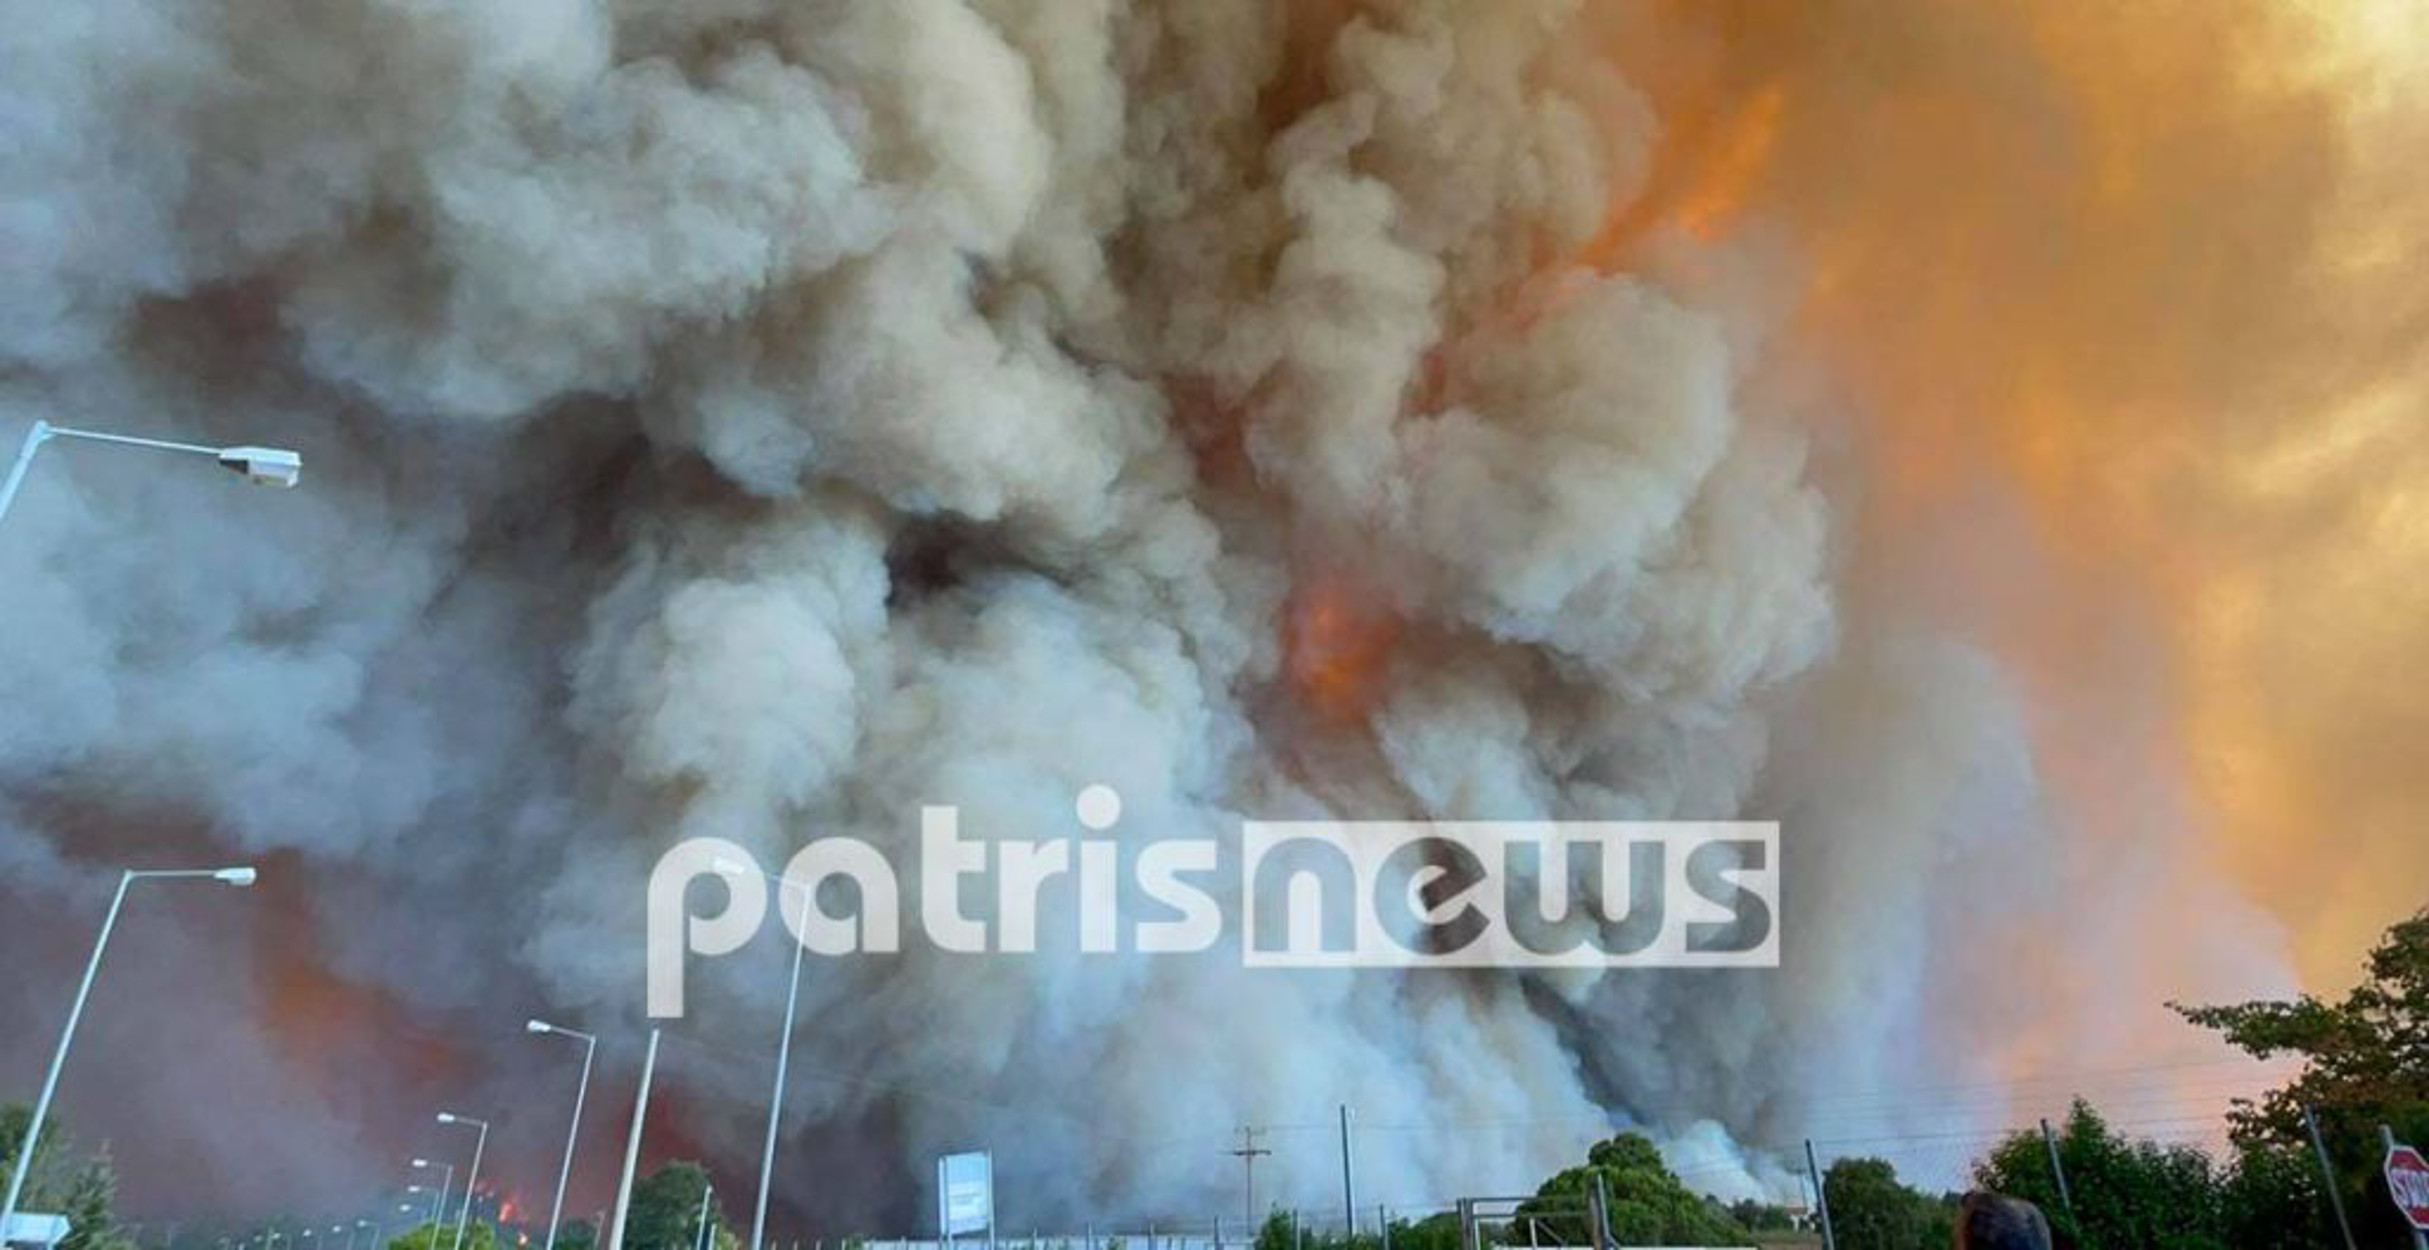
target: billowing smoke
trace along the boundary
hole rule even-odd
[[[1782,972],[1541,977],[1243,972],[1229,959],[897,957],[818,964],[806,989],[778,1207],[823,1229],[909,1224],[933,1151],[993,1145],[1014,1220],[1236,1210],[1225,1137],[1240,1123],[1278,1125],[1275,1201],[1321,1201],[1331,1107],[1359,1107],[1367,1193],[1400,1204],[1528,1184],[1613,1126],[1648,1126],[1697,1183],[1731,1194],[1786,1190],[1778,1149],[1813,1129],[1812,1096],[2144,1048],[2156,999],[2271,988],[2285,976],[2277,937],[2196,856],[2172,781],[2120,802],[2165,826],[2092,855],[2043,780],[2019,666],[1915,588],[1941,566],[2058,580],[2009,502],[1947,539],[1858,522],[1898,464],[1866,390],[1844,385],[1802,310],[1871,272],[1798,232],[1848,206],[1760,190],[1819,172],[1801,102],[1859,130],[1860,99],[1809,90],[1812,65],[1735,77],[1730,29],[1659,11],[1526,2],[95,0],[26,16],[2,43],[0,425],[53,422],[302,448],[305,488],[255,493],[207,471],[54,445],[0,535],[0,854],[10,915],[6,1078],[27,1085],[106,869],[125,861],[261,856],[274,886],[244,901],[162,895],[133,917],[66,1104],[88,1134],[110,1136],[140,1201],[245,1210],[384,1187],[440,1103],[497,1108],[511,1186],[540,1190],[567,1070],[518,1031],[528,1013],[602,1029],[617,1089],[636,1058],[643,877],[677,839],[729,837],[774,864],[819,832],[911,848],[921,803],[959,803],[979,837],[1063,833],[1083,785],[1119,788],[1123,837],[1232,836],[1243,817],[1779,818],[1788,824]],[[651,1150],[747,1159],[784,985],[777,942],[698,975]],[[2018,32],[1903,15],[1953,44],[1888,47],[1879,70],[1935,56],[2004,68],[1981,87],[2068,134]],[[2167,696],[2102,689],[2117,738],[2140,750]],[[607,1170],[613,1096],[590,1122],[589,1199]]]

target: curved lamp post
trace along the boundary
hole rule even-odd
[[[527,1031],[533,1034],[551,1034],[581,1041],[585,1045],[584,1058],[560,1173],[552,1206],[544,1250],[554,1250],[562,1207],[596,1046],[596,1037],[587,1033],[555,1026],[535,1018],[527,1022]]]
[[[764,1142],[749,1250],[763,1250],[763,1237],[772,1179],[773,1159],[778,1138],[781,1112],[795,1022],[800,977],[806,946],[806,933],[796,936],[796,949],[792,958],[783,1029],[780,1037]],[[778,885],[782,889],[803,889],[801,883],[720,856],[711,867],[724,876],[743,876],[754,872]]]
[[[441,1111],[436,1116],[437,1122],[443,1125],[465,1125],[475,1127],[478,1131],[475,1150],[467,1176],[467,1184],[463,1195],[460,1215],[452,1246],[453,1250],[460,1250],[477,1186],[478,1171],[489,1127],[488,1122]]]
[[[40,1143],[40,1135],[103,955],[131,885],[142,880],[208,879],[232,886],[251,886],[256,879],[256,870],[249,866],[214,869],[178,870],[130,870],[123,873],[88,962],[23,1138],[4,1198],[0,1203],[0,1230],[11,1226],[16,1215],[23,1188]]]
[[[301,472],[301,455],[293,450],[251,445],[217,447],[62,427],[38,419],[28,431],[4,483],[0,483],[0,518],[4,518],[39,449],[50,440],[60,438],[208,456],[257,484],[285,488],[296,486]]]
[[[423,1250],[436,1250],[437,1231],[443,1218],[447,1194],[452,1189],[453,1164],[440,1164],[424,1158],[416,1158],[411,1161],[416,1170],[442,1169],[443,1175],[442,1184],[434,1193],[425,1186],[417,1184],[408,1185],[408,1193],[432,1193],[429,1218],[432,1231],[431,1244]]]

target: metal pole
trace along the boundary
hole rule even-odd
[[[653,1028],[650,1034],[639,1084],[614,1210],[611,1235],[607,1250],[622,1250],[636,1166],[661,1030]]]
[[[803,957],[806,950],[806,922],[803,934],[797,934],[796,949],[792,962],[784,1020],[771,1096],[752,1231],[750,1250],[761,1250],[772,1175],[773,1158],[777,1141],[783,1095],[787,1072]],[[791,882],[778,878],[779,886],[791,886]],[[781,913],[782,906],[780,890],[779,907]],[[993,1182],[990,1167],[990,1190]]]
[[[462,1243],[477,1188],[477,1176],[485,1144],[488,1125],[486,1121],[479,1121],[475,1152],[468,1175],[466,1190],[463,1195],[461,1211],[452,1250],[462,1250]]]
[[[4,1201],[0,1201],[0,1231],[14,1223],[24,1185],[41,1143],[41,1133],[67,1057],[105,949],[136,873],[128,870],[122,876],[94,946],[20,1146]],[[38,441],[31,433],[7,487],[11,494]],[[0,494],[0,509],[4,509],[7,496]],[[48,427],[38,422],[36,430],[47,432]]]
[[[46,421],[38,420],[28,429],[4,484],[0,484],[0,518],[4,518],[39,448],[52,435],[52,428]]]
[[[1804,1142],[1809,1174],[1814,1184],[1817,1209],[1821,1220],[1825,1250],[1837,1250],[1828,1207],[1826,1192],[1812,1141],[1809,1137]]]
[[[561,1212],[568,1181],[596,1046],[596,1037],[588,1034],[579,1034],[585,1041],[585,1054],[558,1182],[555,1192],[544,1250],[555,1250]]]
[[[2304,1124],[2322,1172],[2324,1184],[2342,1240],[2347,1250],[2356,1250],[2356,1244],[2342,1202],[2337,1179],[2329,1156],[2325,1148],[2313,1109],[2306,1105],[2302,1109]]]
[[[713,1192],[713,1186],[704,1180],[703,1191],[699,1209],[696,1217],[695,1250],[708,1250],[708,1222],[709,1208]]]
[[[447,1195],[451,1190],[453,1167],[451,1163],[443,1166],[442,1187],[433,1197],[429,1219],[431,1231],[423,1250],[437,1250],[436,1243],[441,1228]]]
[[[216,457],[222,453],[222,448],[197,444],[65,427],[51,426],[48,431],[48,436],[69,438],[136,447],[212,456]]]
[[[1388,1206],[1378,1205],[1378,1220],[1381,1242],[1381,1250],[1390,1250],[1390,1238]]]
[[[1351,1136],[1351,1110],[1347,1104],[1341,1104],[1339,1110],[1340,1138],[1342,1162],[1342,1178],[1345,1222],[1345,1236],[1354,1238],[1356,1205],[1354,1195]]]
[[[2070,1191],[2052,1129],[2047,1119],[2043,1118],[2039,1123],[2062,1204],[2072,1222],[2076,1217]]]
[[[2387,1152],[2391,1153],[2399,1146],[2390,1126],[2381,1123],[2380,1129],[2383,1146]],[[2417,1229],[2411,1229],[2411,1238],[2415,1250],[2429,1250],[2429,1235]]]

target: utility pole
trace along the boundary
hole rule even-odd
[[[1244,1215],[1252,1242],[1259,1224],[1255,1217],[1253,1178],[1254,1162],[1259,1157],[1272,1154],[1272,1150],[1256,1145],[1256,1136],[1260,1129],[1245,1125],[1240,1128],[1241,1146],[1226,1152],[1242,1159],[1244,1170]]]
[[[1345,1235],[1354,1239],[1356,1218],[1352,1159],[1351,1132],[1351,1110],[1347,1104],[1341,1104],[1339,1110],[1340,1136],[1345,1227]]]
[[[2356,1250],[2356,1244],[2343,1206],[2336,1176],[2319,1129],[2313,1109],[2307,1105],[2302,1108],[2304,1124],[2322,1172],[2324,1185],[2346,1250]]]
[[[2050,1123],[2044,1117],[2040,1122],[2040,1127],[2062,1204],[2072,1222],[2075,1218],[2075,1210],[2072,1203],[2071,1194]]]
[[[1821,1223],[1826,1250],[1837,1250],[1830,1217],[1823,1177],[1819,1170],[1813,1143],[1809,1137],[1804,1142],[1809,1174],[1815,1190],[1816,1204]]]

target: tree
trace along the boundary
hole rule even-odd
[[[435,1223],[426,1222],[389,1239],[386,1250],[456,1250],[456,1227],[453,1222],[442,1220]],[[486,1222],[474,1221],[466,1225],[462,1239],[462,1250],[496,1250],[497,1240],[494,1228]]]
[[[1642,1134],[1624,1133],[1590,1147],[1585,1165],[1566,1169],[1545,1181],[1534,1196],[1517,1209],[1521,1217],[1537,1218],[1548,1237],[1567,1245],[1589,1245],[1585,1215],[1598,1179],[1608,1203],[1607,1214],[1611,1233],[1620,1244],[1687,1246],[1742,1245],[1745,1232],[1715,1204],[1687,1189],[1662,1161],[1658,1149]]]
[[[2380,1174],[2383,1151],[2377,1127],[2384,1123],[2409,1142],[2429,1141],[2429,909],[2391,927],[2368,957],[2365,978],[2339,1002],[2310,996],[2197,1007],[2169,1004],[2192,1023],[2218,1031],[2227,1042],[2261,1059],[2298,1055],[2305,1064],[2294,1080],[2254,1102],[2240,1100],[2229,1118],[2239,1155],[2230,1198],[2255,1237],[2267,1221],[2288,1233],[2306,1229],[2321,1245],[2333,1238],[2323,1190],[2315,1179],[2297,1179],[2311,1148],[2302,1116],[2306,1107],[2314,1110],[2357,1235],[2367,1242],[2395,1242],[2404,1231]],[[2262,1204],[2281,1203],[2271,1215]]]
[[[2230,1172],[2224,1177],[2221,1204],[2225,1241],[2239,1250],[2303,1250],[2340,1244],[2316,1162],[2308,1147],[2293,1148],[2270,1143],[2248,1143],[2240,1146]]]
[[[632,1250],[691,1250],[698,1242],[701,1198],[710,1181],[703,1167],[695,1162],[682,1161],[665,1164],[634,1185],[625,1226],[625,1245]],[[736,1240],[726,1223],[721,1203],[711,1191],[708,1213],[711,1243],[718,1250],[732,1250]]]
[[[1877,1158],[1842,1158],[1824,1172],[1824,1191],[1835,1237],[1845,1246],[1877,1250],[1942,1250],[1953,1236],[1953,1213],[1946,1203],[1900,1183],[1890,1162]]]
[[[2037,1131],[2018,1132],[2001,1141],[1975,1168],[1980,1188],[2030,1200],[2041,1208],[2056,1234],[2077,1243],[2112,1250],[2148,1247],[2158,1250],[2226,1250],[2220,1178],[2211,1159],[2197,1148],[2129,1140],[2115,1134],[2087,1102],[2076,1100],[2057,1139],[2057,1151],[2067,1179],[2073,1207],[2071,1216],[2051,1169],[2047,1144]]]
[[[31,1108],[23,1104],[11,1104],[0,1108],[0,1186],[6,1183],[5,1178],[13,1173],[32,1118]],[[58,1121],[53,1119],[45,1123],[39,1146],[34,1156],[34,1171],[29,1177],[21,1205],[31,1209],[38,1205],[33,1195],[42,1187],[47,1174],[56,1174],[60,1142]]]
[[[117,1183],[114,1167],[106,1148],[78,1159],[54,1118],[44,1125],[20,1202],[20,1210],[61,1214],[69,1219],[69,1232],[60,1244],[61,1250],[131,1250],[132,1242],[120,1231],[114,1212]],[[32,1119],[31,1108],[14,1104],[0,1108],[0,1186],[13,1171]]]
[[[1793,1230],[1797,1225],[1793,1214],[1786,1206],[1762,1203],[1748,1197],[1730,1205],[1729,1210],[1732,1218],[1750,1231],[1760,1232]]]
[[[106,1148],[85,1159],[75,1170],[59,1202],[59,1213],[68,1217],[70,1230],[59,1244],[60,1250],[133,1250],[133,1241],[119,1229],[113,1210],[117,1187],[114,1167]]]

